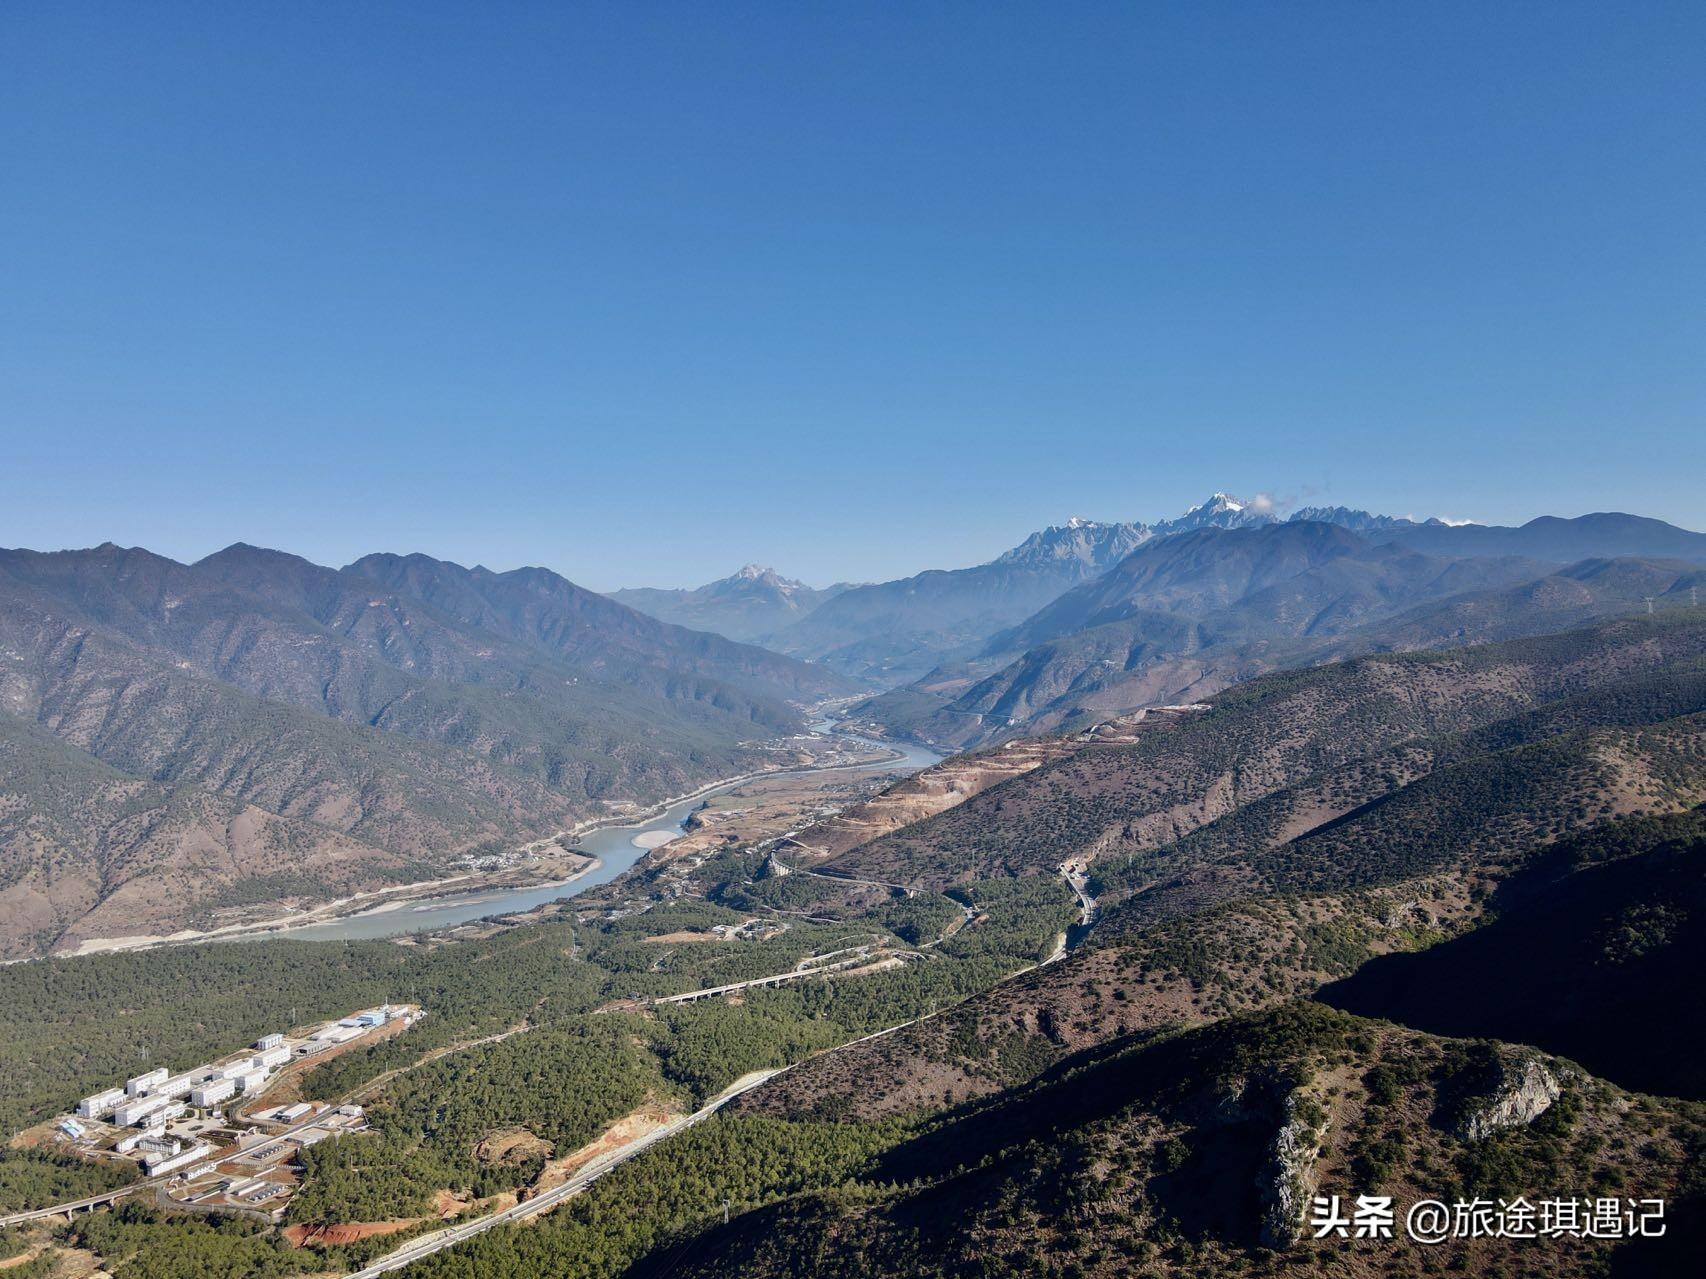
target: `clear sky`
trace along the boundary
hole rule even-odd
[[[146,4],[16,0],[0,22],[0,544],[59,548],[116,540],[192,559],[239,538],[338,564],[369,550],[417,550],[496,567],[543,563],[591,586],[696,584],[756,559],[820,584],[980,561],[1065,516],[1159,519],[1218,489],[1493,521],[1619,508],[1706,526],[1706,4],[1178,3]]]

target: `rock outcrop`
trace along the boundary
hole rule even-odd
[[[1325,1124],[1319,1105],[1298,1089],[1287,1096],[1283,1108],[1283,1122],[1270,1147],[1268,1160],[1258,1181],[1262,1195],[1263,1213],[1260,1237],[1263,1246],[1283,1250],[1291,1247],[1300,1237],[1305,1209],[1316,1189],[1315,1168]]]
[[[1538,1058],[1530,1056],[1515,1062],[1505,1062],[1501,1079],[1493,1094],[1471,1110],[1459,1127],[1459,1135],[1470,1141],[1480,1141],[1504,1131],[1531,1124],[1561,1096],[1561,1085],[1551,1070]]]

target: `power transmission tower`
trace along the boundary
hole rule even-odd
[[[1646,612],[1649,616],[1653,614],[1654,610],[1654,596],[1643,596],[1646,606]]]

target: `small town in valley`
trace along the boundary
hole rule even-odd
[[[60,1151],[98,1162],[134,1165],[145,1179],[118,1193],[134,1193],[142,1184],[155,1187],[155,1195],[181,1209],[241,1213],[278,1221],[298,1183],[300,1151],[317,1142],[367,1130],[362,1107],[296,1100],[267,1105],[267,1096],[291,1072],[408,1027],[425,1014],[417,1005],[384,1004],[292,1032],[267,1033],[242,1050],[178,1072],[160,1065],[79,1100],[72,1112],[52,1121],[50,1138]]]

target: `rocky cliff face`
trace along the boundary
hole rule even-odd
[[[1493,1093],[1473,1108],[1460,1125],[1460,1135],[1468,1141],[1481,1141],[1504,1131],[1532,1124],[1561,1096],[1561,1085],[1553,1072],[1535,1056],[1505,1063],[1501,1078]]]
[[[1265,1246],[1281,1250],[1289,1248],[1300,1238],[1305,1210],[1316,1190],[1316,1167],[1324,1131],[1324,1116],[1318,1104],[1300,1089],[1288,1095],[1283,1106],[1283,1122],[1270,1148],[1268,1161],[1258,1181],[1264,1209],[1259,1238]]]

